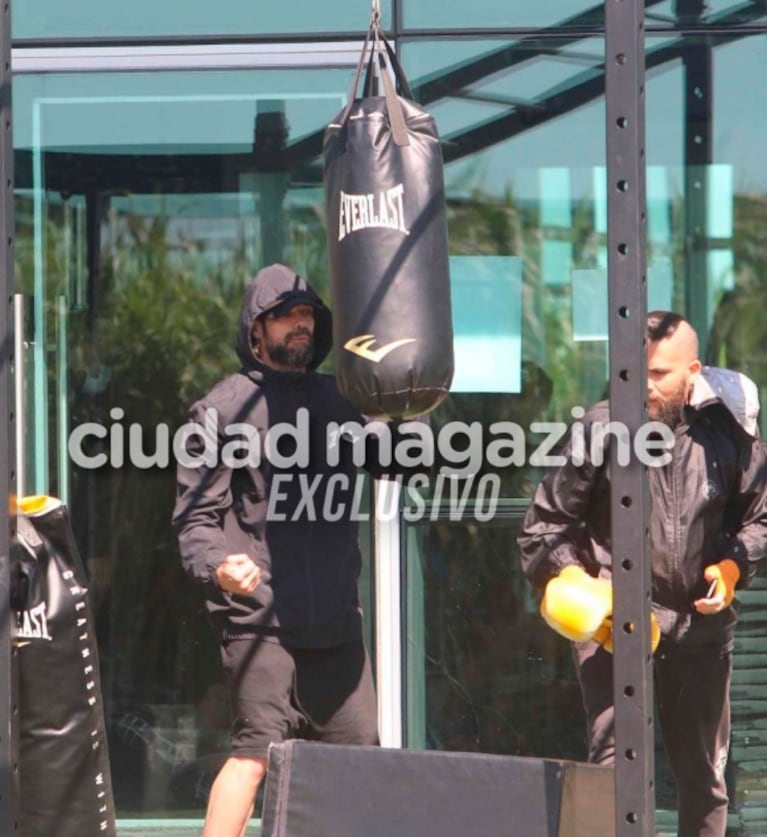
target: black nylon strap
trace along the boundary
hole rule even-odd
[[[350,89],[347,104],[338,122],[343,126],[348,119],[353,104],[356,98],[363,67],[369,48],[370,52],[363,93],[364,96],[369,96],[373,85],[373,62],[377,52],[379,75],[383,83],[387,111],[395,144],[399,146],[409,145],[409,138],[400,100],[399,100],[387,66],[387,61],[405,97],[412,100],[412,92],[402,69],[391,46],[385,36],[378,21],[374,18],[369,29],[356,67],[354,76]]]
[[[412,101],[414,99],[412,90],[395,53],[390,43],[381,32],[381,41],[385,47],[388,55],[390,65],[393,71],[402,96]]]
[[[383,83],[388,114],[394,141],[397,146],[409,146],[409,138],[400,101],[398,97],[386,65],[386,57],[381,41],[383,34],[377,27],[375,31],[375,46],[378,53],[379,69]]]

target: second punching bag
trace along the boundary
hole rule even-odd
[[[434,118],[415,102],[395,56],[375,17],[354,78],[348,105],[326,129],[324,140],[324,172],[331,279],[336,376],[341,393],[364,414],[380,418],[410,418],[428,413],[447,395],[454,371],[452,324],[442,154]],[[372,39],[368,76],[377,57],[386,96],[355,96],[371,35]],[[405,97],[397,96],[386,63],[393,69]]]
[[[11,598],[16,618],[12,631],[18,662],[19,796],[19,837],[116,837],[116,824],[96,640],[84,568],[73,537],[66,506],[54,498],[41,496],[21,499],[11,563],[14,580]]]

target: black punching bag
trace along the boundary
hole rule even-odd
[[[454,372],[452,323],[442,153],[434,119],[415,102],[393,52],[375,18],[359,61],[347,106],[326,129],[323,150],[336,376],[341,393],[364,414],[380,418],[409,418],[426,413],[438,405],[447,394]],[[373,40],[367,78],[377,57],[386,96],[355,96],[371,35]],[[405,97],[397,96],[386,63],[391,65]]]
[[[38,497],[20,501],[20,506],[28,512],[17,517],[17,537],[12,546],[12,606],[16,614],[11,634],[18,649],[18,693],[20,822],[20,837],[115,837],[116,825],[101,692],[98,655],[84,570],[72,535],[66,507],[54,498]]]

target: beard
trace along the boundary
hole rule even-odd
[[[648,403],[648,414],[651,421],[657,421],[662,423],[673,429],[682,424],[684,420],[684,409],[687,402],[688,386],[686,382],[682,382],[677,391],[664,399]]]
[[[308,330],[301,328],[287,334],[281,343],[266,341],[265,348],[270,358],[277,363],[292,369],[304,369],[310,364],[314,353],[314,338]],[[309,338],[308,342],[303,342],[293,345],[291,340],[299,335],[305,335]]]

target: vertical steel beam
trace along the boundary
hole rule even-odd
[[[11,98],[11,65],[10,0],[3,0],[0,16],[0,187],[2,191],[0,198],[0,406],[0,534],[0,834],[10,837],[18,832],[16,779],[18,775],[15,713],[14,660],[10,638],[10,545],[14,520],[10,510],[15,483],[15,395],[13,382],[14,346],[13,332],[14,316],[14,255],[13,156]]]
[[[646,249],[644,9],[642,0],[605,0],[606,38],[605,48],[608,215],[608,251],[611,420],[627,426],[630,441],[646,418]],[[611,445],[611,492],[614,608],[614,689],[616,736],[616,837],[654,835],[654,780],[652,660],[650,650],[650,573],[648,543],[649,500],[646,468],[633,454],[628,465],[617,464],[617,445]]]
[[[285,207],[285,199],[290,183],[290,174],[285,169],[283,158],[288,139],[289,129],[285,113],[285,102],[281,100],[258,101],[255,126],[253,151],[256,168],[256,187],[258,198],[258,215],[261,232],[261,256],[263,264],[281,263],[288,259],[286,248],[291,243],[285,239],[287,229]]]
[[[713,100],[712,49],[709,39],[699,36],[683,50],[685,101],[684,119],[685,141],[684,145],[685,287],[686,316],[698,332],[700,343],[700,357],[706,356],[710,320],[713,312],[710,308],[709,285],[711,279],[709,263],[708,216],[709,193],[708,174],[712,161],[713,137],[712,106]],[[680,24],[699,24],[707,6],[704,0],[676,0],[674,11]]]

